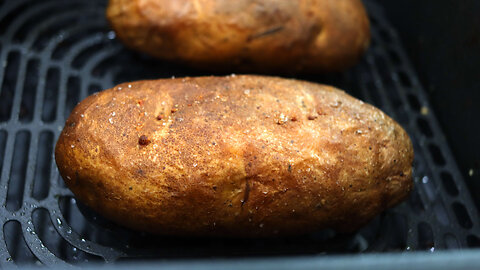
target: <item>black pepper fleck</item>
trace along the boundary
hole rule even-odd
[[[150,141],[147,136],[143,135],[142,134],[139,138],[138,142],[140,145],[144,145],[144,146],[149,144],[150,142]]]

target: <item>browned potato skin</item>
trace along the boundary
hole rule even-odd
[[[370,43],[370,28],[368,18],[361,0],[240,0],[110,0],[107,10],[107,18],[120,39],[130,48],[147,53],[161,59],[181,61],[191,66],[211,70],[217,70],[295,73],[299,72],[310,73],[341,71],[355,64]]]
[[[302,234],[328,227],[341,231],[354,231],[385,209],[402,201],[412,189],[411,170],[413,155],[412,144],[406,132],[393,120],[376,108],[331,87],[302,81],[249,75],[224,77],[206,77],[144,81],[123,84],[88,97],[76,107],[67,121],[56,146],[56,162],[65,182],[79,200],[115,222],[137,230],[174,235],[261,236]],[[139,143],[141,135],[145,140]]]

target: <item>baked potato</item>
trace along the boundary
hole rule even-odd
[[[332,87],[297,80],[245,75],[239,76],[150,80],[125,83],[86,98],[73,111],[68,119],[56,145],[55,157],[61,175],[78,200],[115,222],[136,230],[169,235],[255,237],[302,234],[325,228],[331,228],[343,232],[355,231],[385,209],[402,201],[412,188],[411,170],[413,155],[412,144],[406,132],[393,120],[378,109]]]
[[[364,52],[369,45],[370,37],[369,20],[361,0],[236,0],[110,0],[106,14],[111,25],[120,40],[129,47],[162,59],[177,61],[197,68],[218,71],[230,71],[275,73],[312,73],[340,71],[352,66]]]

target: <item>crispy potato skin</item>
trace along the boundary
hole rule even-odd
[[[120,39],[130,48],[147,53],[161,59],[180,61],[194,67],[211,70],[298,73],[312,73],[340,71],[352,66],[366,50],[370,41],[370,28],[368,18],[361,0],[297,0],[293,1],[259,0],[110,0],[107,10],[107,18]]]
[[[205,77],[143,81],[123,84],[88,97],[77,106],[69,117],[57,143],[55,151],[56,161],[62,177],[78,199],[111,220],[128,227],[157,234],[190,235],[243,236],[249,237],[300,234],[326,228],[349,232],[357,229],[385,209],[402,201],[412,189],[411,167],[413,158],[412,144],[406,132],[394,121],[378,109],[329,86],[281,78],[245,75],[224,77]]]

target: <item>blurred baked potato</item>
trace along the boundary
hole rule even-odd
[[[301,72],[310,73],[340,71],[352,66],[368,47],[370,39],[369,21],[361,0],[229,0],[110,0],[107,10],[107,17],[118,36],[128,47],[162,59],[177,61],[201,69],[221,71],[242,71],[295,73]]]

